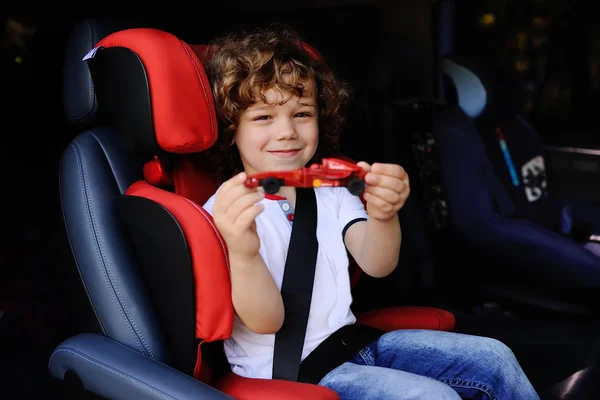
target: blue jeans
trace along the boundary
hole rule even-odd
[[[510,349],[498,340],[450,332],[427,330],[399,330],[387,333],[360,351],[354,358],[331,371],[318,383],[337,392],[342,400],[349,399],[396,399],[400,400],[433,399],[521,400],[540,399]]]

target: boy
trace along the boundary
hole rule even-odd
[[[283,302],[280,292],[292,224],[285,215],[295,206],[295,188],[283,187],[275,197],[244,186],[245,176],[258,171],[298,169],[333,154],[343,122],[342,112],[349,94],[326,66],[310,54],[292,32],[285,30],[259,30],[250,34],[229,35],[213,43],[210,57],[206,65],[221,125],[219,142],[209,154],[222,184],[203,207],[211,214],[228,247],[231,272],[232,297],[236,315],[232,337],[225,342],[225,352],[234,372],[245,377],[272,378],[274,339],[285,318]],[[337,392],[342,399],[461,399],[539,399],[509,348],[496,340],[440,331],[402,330],[387,333],[364,348],[351,359],[327,373],[319,383]],[[382,278],[393,271],[398,261],[401,239],[398,214],[410,192],[408,176],[400,165],[360,162],[366,172],[366,210],[359,198],[350,194],[345,187],[315,189],[318,212],[317,237],[319,244],[312,301],[302,356],[303,360],[328,337],[342,327],[356,323],[352,312],[347,249],[367,275]]]

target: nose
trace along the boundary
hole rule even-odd
[[[296,139],[297,135],[296,128],[294,123],[293,118],[282,118],[278,127],[277,132],[275,139],[278,140],[289,140]]]

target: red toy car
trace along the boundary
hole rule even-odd
[[[245,182],[245,187],[255,187],[262,186],[265,192],[269,194],[273,194],[278,192],[281,186],[307,187],[323,187],[346,186],[350,192],[354,195],[360,196],[364,191],[365,187],[364,179],[366,172],[354,163],[335,158],[324,158],[321,164],[313,164],[309,167],[288,171],[270,171],[258,173],[249,176]]]

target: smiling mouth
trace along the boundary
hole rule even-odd
[[[295,155],[301,150],[299,149],[295,149],[291,150],[283,150],[269,151],[269,153],[273,154],[280,157],[290,157]]]

